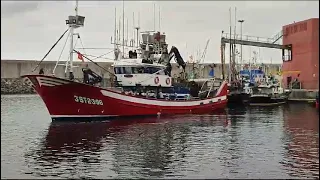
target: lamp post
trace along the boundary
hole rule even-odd
[[[242,62],[243,64],[242,57],[242,43],[240,46],[240,56],[241,54],[240,59],[240,64],[241,66],[240,71],[242,68]],[[242,39],[242,22],[243,24],[244,20],[238,20],[238,22],[240,22],[241,27],[240,31],[241,41]]]

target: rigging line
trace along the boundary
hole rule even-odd
[[[66,40],[62,50],[57,61],[52,73],[54,74],[55,70],[56,69],[59,62],[61,58],[63,52],[68,41],[71,31],[70,30]]]
[[[80,42],[82,46],[84,54],[85,53],[86,54],[82,41],[82,40],[79,34],[78,35],[79,40],[80,38]]]
[[[75,48],[78,49],[115,49],[113,48]]]
[[[33,70],[32,72],[34,72],[39,66],[42,62],[49,54],[52,50],[62,38],[66,33],[68,30],[69,32],[69,27],[60,37],[58,40],[57,42],[56,40],[56,42],[50,49],[42,59]]]
[[[67,72],[67,67],[69,64],[70,56],[68,56],[68,60],[66,61],[65,66],[66,66],[65,73]],[[77,44],[78,38],[77,38],[73,47],[74,50]],[[73,55],[73,51],[71,55],[72,57]]]
[[[106,69],[95,62],[90,59],[86,56],[82,54],[83,58],[84,57],[88,60],[93,63],[97,66],[104,70],[110,74],[114,76],[115,76],[115,74]],[[79,51],[73,50],[75,52],[79,54],[81,54]]]
[[[99,59],[97,58],[102,58],[102,56],[104,56],[114,51],[114,50],[110,51],[109,52],[96,57],[93,59],[91,60]],[[103,59],[107,59],[109,58],[105,58]],[[112,60],[113,60],[113,59],[112,58]]]
[[[89,57],[92,57],[96,59],[101,58],[99,59],[112,60],[113,62],[114,59],[104,57],[100,57],[92,55],[86,54],[82,54],[85,55]],[[94,60],[94,59],[93,58],[93,60]]]
[[[73,50],[76,46],[78,41],[78,38],[77,38],[74,45]]]

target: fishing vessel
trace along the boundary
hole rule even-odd
[[[60,38],[68,31],[70,40],[70,55],[68,63],[66,63],[67,77],[57,77],[53,75],[35,74],[28,74],[22,76],[30,86],[32,86],[40,96],[45,104],[51,116],[52,120],[74,119],[89,119],[96,118],[103,119],[113,117],[124,116],[128,117],[133,116],[158,115],[203,113],[211,113],[218,109],[222,109],[226,107],[227,101],[227,82],[223,81],[219,82],[212,78],[203,83],[201,89],[196,92],[191,92],[190,88],[185,88],[183,93],[183,88],[178,87],[171,76],[171,59],[175,59],[178,64],[184,73],[186,64],[183,60],[177,48],[173,46],[169,52],[166,45],[165,36],[159,32],[148,32],[142,33],[142,41],[138,48],[130,50],[127,57],[124,50],[121,52],[117,41],[115,44],[115,60],[113,64],[113,68],[114,72],[110,72],[93,61],[83,54],[74,49],[73,37],[75,29],[84,26],[84,22],[85,16],[78,16],[78,2],[76,2],[76,16],[69,16],[65,23],[70,27]],[[82,68],[83,76],[83,83],[75,80],[73,72],[73,57],[76,53],[79,59],[85,58],[106,71],[108,71],[113,78],[115,83],[114,87],[100,87],[99,83],[102,81],[102,77],[88,68]]]
[[[250,95],[249,100],[249,105],[252,106],[271,106],[284,104],[287,102],[289,94],[292,92],[288,91],[284,91],[282,87],[278,84],[270,84],[266,82],[263,83],[253,88],[252,94]]]

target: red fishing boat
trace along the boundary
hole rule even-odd
[[[215,96],[206,98],[201,100],[173,100],[149,98],[117,92],[111,89],[97,87],[82,83],[68,80],[51,76],[39,75],[26,75],[22,77],[29,79],[31,83],[44,102],[53,120],[61,118],[102,118],[118,116],[158,115],[167,114],[179,114],[202,113],[209,113],[221,108],[225,108],[227,102],[226,98],[227,92],[227,82],[222,83]]]
[[[168,54],[164,33],[156,32],[150,36],[150,31],[142,33],[142,42],[137,44],[137,49],[133,51],[129,51],[129,58],[125,58],[125,51],[120,52],[119,45],[119,37],[114,38],[115,50],[115,60],[113,64],[114,72],[110,72],[91,60],[86,56],[75,50],[73,42],[74,29],[84,25],[84,16],[78,16],[76,11],[76,16],[70,16],[66,23],[69,27],[70,49],[70,54],[69,63],[66,63],[66,73],[69,77],[60,78],[53,75],[35,74],[21,76],[33,87],[43,100],[53,120],[69,118],[83,118],[87,119],[97,118],[104,119],[109,117],[130,116],[159,115],[201,113],[211,113],[218,109],[222,109],[226,107],[227,99],[227,83],[224,81],[218,81],[213,78],[209,79],[203,83],[201,89],[199,85],[189,86],[180,82],[172,82],[175,80],[171,76],[171,66],[170,62],[173,57],[180,67],[181,66],[184,72],[186,65],[181,56],[177,48],[173,46]],[[73,57],[74,53],[78,54],[79,59],[85,58],[111,74],[115,81],[115,87],[100,87],[99,83],[102,81],[102,77],[95,73],[89,68],[82,68],[84,80],[81,82],[75,80],[73,73]],[[139,28],[136,28],[138,35]]]

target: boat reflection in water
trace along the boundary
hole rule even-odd
[[[100,122],[79,123],[67,122],[51,122],[47,135],[41,140],[39,145],[25,154],[25,161],[31,171],[27,173],[37,177],[81,178],[96,178],[97,176],[101,178],[144,177],[162,177],[166,174],[174,174],[170,169],[179,169],[178,167],[183,165],[186,154],[190,149],[190,144],[185,142],[189,139],[191,128],[198,126],[218,126],[225,127],[228,123],[225,111],[222,111],[213,115],[171,116],[170,118],[162,117],[141,118],[126,120],[126,119],[108,122]],[[170,125],[166,124],[170,121]]]
[[[319,113],[307,104],[288,104],[284,111],[284,127],[286,131],[287,135],[283,138],[285,146],[285,157],[281,163],[291,176],[295,177],[304,178],[319,178]]]
[[[282,106],[268,107],[236,107],[218,115],[190,115],[133,119],[106,122],[72,123],[53,122],[44,136],[39,142],[26,151],[25,158],[29,173],[32,177],[87,178],[186,178],[194,179],[205,178],[273,178],[318,178],[319,161],[318,142],[319,137],[318,118],[318,110],[303,104],[287,104]]]

